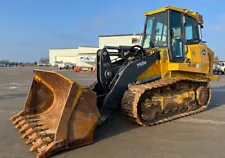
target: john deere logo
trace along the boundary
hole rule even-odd
[[[204,48],[202,51],[203,56],[204,55],[206,55],[206,52]]]

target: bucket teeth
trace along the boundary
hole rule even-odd
[[[19,131],[19,133],[22,133],[30,127],[27,126],[22,127]]]
[[[29,119],[25,119],[23,120],[16,125],[15,128],[20,128],[26,124],[31,124],[36,122],[36,123],[40,120]]]
[[[31,128],[34,128],[40,126],[40,124],[36,123],[28,123],[24,125],[23,125],[21,129],[20,128],[19,133],[23,133],[27,130]]]
[[[36,130],[32,128],[28,129],[21,137],[22,138],[27,138],[27,137],[35,132],[36,132]]]
[[[21,116],[17,117],[13,123],[13,124],[17,124],[23,122],[25,121],[23,120],[29,120],[34,119],[38,116],[32,115],[27,115],[25,116]]]
[[[26,144],[30,144],[34,141],[35,141],[36,138],[32,137],[28,139],[25,143]]]
[[[44,145],[44,142],[42,141],[38,141],[40,142],[34,142],[32,147],[30,149],[31,152],[35,151],[43,145]]]
[[[26,125],[23,125],[21,129],[20,128],[19,133],[23,133],[24,132],[28,129],[32,127],[28,124],[24,124]]]
[[[23,120],[19,122],[15,127],[16,128],[21,128],[25,123],[26,125],[26,120]]]
[[[36,127],[34,128],[30,128],[20,137],[22,138],[26,138],[30,136],[31,135],[32,137],[32,135],[41,131],[42,131],[42,128],[40,127]]]
[[[18,116],[16,114],[14,117],[13,115],[10,119],[11,121],[16,119]]]
[[[40,151],[36,157],[37,158],[45,158],[46,156],[45,157],[46,154],[45,153],[47,152],[43,151],[41,153]]]
[[[21,111],[15,115],[10,118],[10,120],[15,120],[15,119],[28,113],[28,111],[24,110]]]
[[[44,145],[46,145],[52,142],[52,139],[49,137],[43,137],[45,138],[40,138],[35,142],[33,142],[33,146],[30,148],[31,153],[33,151],[37,151],[36,150]]]
[[[51,152],[51,150],[53,150],[55,146],[55,142],[51,142],[51,143],[43,145],[42,147],[37,149],[38,153],[39,152],[36,158],[44,158],[45,157],[47,153]]]
[[[26,144],[30,144],[34,141],[35,141],[36,138],[38,138],[38,134],[37,133],[33,133],[25,143]]]
[[[37,148],[37,151],[40,153],[46,152],[46,147],[47,149],[48,144],[43,144],[41,147]]]
[[[16,119],[13,123],[13,124],[17,124],[19,122],[24,119],[21,115],[20,117],[16,118]]]
[[[29,150],[31,152],[35,151],[39,148],[38,147],[36,144],[32,146]]]
[[[33,134],[31,136],[27,136],[30,138],[24,143],[26,144],[30,144],[38,138],[40,137],[44,137],[47,136],[47,133],[43,131],[38,131],[40,132],[36,131],[33,131]]]

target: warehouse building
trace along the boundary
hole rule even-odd
[[[141,34],[121,34],[119,35],[101,35],[97,38],[99,38],[99,46],[97,47],[80,46],[76,48],[68,48],[54,49],[50,49],[49,52],[49,61],[51,65],[54,65],[59,62],[70,62],[74,64],[79,64],[82,62],[86,62],[91,64],[92,66],[95,60],[97,50],[102,48],[106,45],[112,46],[127,45],[135,45],[140,43],[140,40]]]
[[[99,36],[99,48],[103,48],[106,45],[114,46],[125,45],[129,45],[127,46],[139,44],[140,40],[140,38],[141,34],[121,34],[119,35],[103,35]]]

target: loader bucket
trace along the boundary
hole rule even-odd
[[[94,131],[97,126],[97,123],[100,116],[96,103],[96,94],[86,87],[80,85],[74,81],[70,80],[56,72],[34,70],[34,78],[25,103],[24,109],[11,118],[11,119],[21,134],[21,138],[27,138],[26,144],[33,144],[29,151],[38,151],[37,158],[46,157],[61,150],[75,148],[93,143]]]

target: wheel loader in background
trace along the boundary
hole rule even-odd
[[[94,143],[94,135],[95,129],[103,123],[114,109],[120,108],[123,113],[132,121],[142,126],[151,126],[201,112],[209,105],[211,97],[210,81],[219,81],[219,76],[213,75],[213,71],[214,53],[201,38],[201,30],[203,27],[203,16],[195,12],[170,6],[145,13],[146,19],[141,45],[129,46],[107,46],[97,51],[97,79],[91,86],[85,86],[81,85],[75,81],[69,79],[56,72],[38,70],[34,70],[34,78],[23,110],[11,118],[16,127],[22,135],[21,138],[27,138],[26,144],[33,144],[29,151],[38,151],[37,157],[47,157],[59,151],[68,149],[75,148]]]

